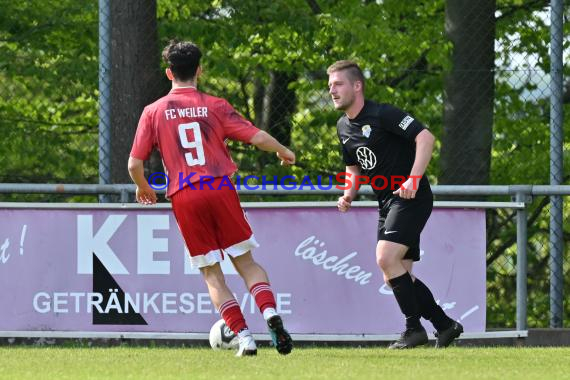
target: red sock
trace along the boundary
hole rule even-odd
[[[239,305],[235,299],[230,299],[222,304],[219,309],[219,311],[226,324],[236,335],[242,330],[247,327],[247,325]]]
[[[250,292],[253,296],[257,305],[262,313],[263,313],[265,309],[270,308],[276,308],[276,302],[272,291],[269,284],[265,282],[260,282],[255,284],[251,287]]]

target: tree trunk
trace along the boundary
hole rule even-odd
[[[111,2],[111,16],[112,32],[111,54],[112,80],[111,95],[112,99],[111,114],[111,179],[113,183],[131,183],[127,168],[127,163],[138,121],[144,107],[164,94],[168,88],[160,68],[156,11],[156,0],[121,0]]]
[[[453,67],[445,81],[444,120],[440,165],[441,169],[439,184],[488,184],[490,177],[493,119],[494,85],[494,68],[495,14],[496,4],[495,0],[447,0],[446,13],[446,34],[453,44],[452,63]]]
[[[286,146],[290,145],[291,139],[291,130],[292,126],[291,119],[296,106],[296,95],[294,90],[288,88],[291,83],[297,80],[297,75],[273,70],[270,74],[270,80],[269,85],[265,88],[256,83],[255,108],[262,109],[262,114],[260,117],[256,112],[256,120],[259,124],[258,127],[269,132],[273,136],[280,142]],[[263,107],[259,107],[259,100],[263,93]]]
[[[261,80],[257,78],[254,83],[255,87],[254,98],[255,123],[257,127],[269,133],[285,146],[289,146],[291,142],[291,135],[292,125],[291,118],[295,110],[296,104],[296,95],[294,90],[288,88],[291,83],[297,80],[297,75],[278,71],[271,71],[269,83],[266,87]],[[261,170],[267,165],[273,163],[274,157],[265,154],[260,156],[256,163],[257,170]]]

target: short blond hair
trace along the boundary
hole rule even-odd
[[[336,62],[329,66],[327,70],[327,74],[329,75],[334,72],[343,71],[347,71],[348,77],[352,84],[356,81],[361,81],[363,89],[365,84],[365,78],[361,69],[358,64],[354,61],[350,60],[341,60]]]

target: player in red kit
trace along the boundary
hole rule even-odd
[[[197,82],[201,72],[200,62],[201,51],[194,43],[173,41],[163,50],[163,57],[167,65],[166,75],[172,82],[172,89],[168,94],[145,108],[140,118],[128,164],[129,173],[137,186],[136,195],[137,201],[144,204],[155,204],[157,199],[155,191],[151,188],[144,175],[144,164],[155,147],[160,153],[169,182],[166,196],[171,199],[173,211],[189,252],[192,266],[199,268],[206,282],[212,301],[226,323],[239,337],[238,356],[256,355],[257,349],[239,305],[225,282],[219,262],[227,255],[244,281],[266,321],[277,351],[282,354],[289,354],[292,349],[292,340],[276,310],[276,302],[265,270],[253,260],[251,249],[259,246],[246,219],[233,183],[229,178],[237,169],[226,146],[227,139],[249,143],[264,151],[275,152],[283,165],[295,164],[295,154],[264,131],[258,129],[234,110],[226,100],[197,91]]]

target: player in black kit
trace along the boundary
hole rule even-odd
[[[347,173],[353,184],[356,176],[365,175],[372,186],[379,202],[379,217],[376,256],[377,262],[383,273],[385,282],[391,287],[402,312],[406,319],[406,328],[398,340],[389,346],[394,349],[411,348],[428,343],[427,333],[420,323],[420,317],[429,320],[437,330],[436,348],[446,347],[463,332],[463,325],[449,318],[436,302],[429,288],[417,278],[411,275],[413,262],[420,259],[420,234],[430,216],[433,205],[433,196],[425,171],[431,158],[435,138],[419,121],[396,107],[371,101],[364,98],[365,79],[358,65],[351,61],[339,61],[328,67],[329,89],[335,108],[345,113],[337,122],[337,129]],[[341,212],[347,212],[359,189],[353,185],[346,189],[336,204]]]

